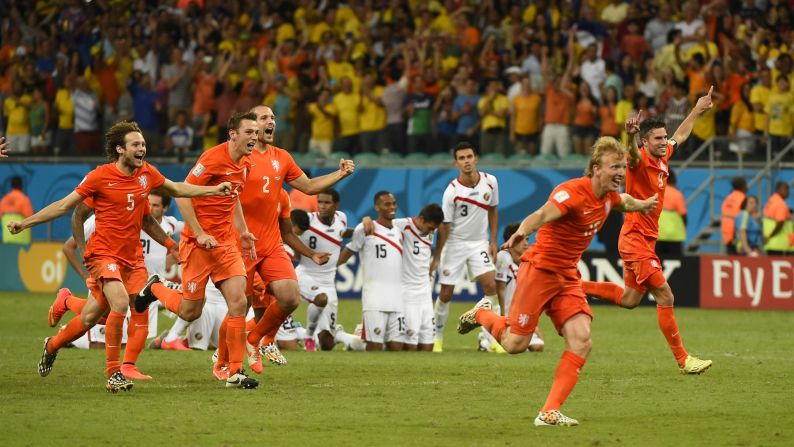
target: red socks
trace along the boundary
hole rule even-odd
[[[566,350],[563,354],[557,368],[551,390],[543,407],[542,411],[558,410],[562,405],[575,386],[578,380],[581,368],[584,366],[586,359]]]
[[[268,307],[263,316],[252,331],[248,335],[247,340],[252,345],[257,346],[264,336],[271,333],[275,334],[280,326],[290,314],[282,310],[276,302]]]
[[[123,323],[125,318],[125,314],[111,310],[107,318],[105,329],[106,347],[106,359],[107,363],[106,370],[106,376],[109,377],[115,372],[120,370],[120,355],[123,327]]]
[[[151,290],[154,296],[170,311],[179,316],[179,310],[182,299],[182,294],[180,291],[168,288],[162,283],[157,282],[151,286]]]
[[[506,317],[499,315],[488,309],[480,309],[475,316],[475,320],[493,336],[498,343],[501,343],[501,339],[504,331],[507,326],[506,323]]]
[[[674,315],[673,306],[657,306],[657,312],[658,324],[672,351],[679,365],[682,367],[688,355],[687,351],[684,349],[679,330]]]
[[[148,332],[148,308],[142,313],[137,313],[134,308],[131,308],[131,316],[127,332],[127,343],[123,360],[123,364],[135,364],[141,352],[144,348],[146,343]]]
[[[229,368],[230,374],[234,374],[237,370],[242,369],[242,364],[245,353],[245,316],[229,317],[228,315],[226,319],[227,323],[226,336],[225,338],[228,350]]]
[[[587,296],[591,296],[604,301],[609,301],[619,306],[621,305],[622,298],[624,291],[624,289],[616,284],[609,282],[604,282],[582,281],[582,289]]]

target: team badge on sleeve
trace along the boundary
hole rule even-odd
[[[200,163],[197,163],[193,170],[191,171],[194,176],[199,176],[205,171],[205,167]]]
[[[570,194],[566,191],[565,190],[561,190],[554,194],[553,199],[554,200],[558,203],[562,203],[570,198]]]

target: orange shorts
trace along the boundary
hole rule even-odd
[[[226,279],[237,276],[245,276],[245,266],[240,251],[236,245],[223,245],[209,249],[196,245],[194,240],[188,241],[186,237],[180,241],[180,259],[182,266],[182,288],[184,300],[204,300],[207,281],[211,278],[216,285]]]
[[[137,260],[133,266],[121,263],[117,259],[110,257],[93,257],[85,260],[86,265],[90,275],[101,286],[102,281],[115,280],[121,281],[124,285],[128,295],[135,295],[141,290],[148,280],[148,272],[142,258]]]
[[[656,240],[645,237],[637,233],[621,234],[618,248],[624,263],[624,280],[625,286],[636,290],[642,293],[661,287],[666,281],[663,273],[661,261],[655,253]]]
[[[507,320],[511,333],[527,336],[535,332],[540,315],[544,311],[549,316],[559,334],[566,320],[580,313],[584,313],[592,319],[593,315],[581,286],[580,278],[575,270],[564,274],[535,267],[532,262],[522,262],[519,268],[516,286]]]
[[[289,279],[298,281],[291,259],[282,246],[280,246],[267,255],[253,260],[246,258],[245,263],[248,280],[247,285],[246,296],[253,296],[254,278],[257,274],[265,284],[280,280]]]
[[[253,289],[252,295],[247,295],[252,297],[252,307],[258,309],[265,309],[272,303],[275,297],[267,292],[267,284],[260,278],[258,274],[254,274]]]

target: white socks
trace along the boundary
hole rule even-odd
[[[445,327],[449,312],[449,302],[443,302],[437,297],[434,307],[434,314],[436,326],[436,340],[443,340],[443,332]]]
[[[306,333],[308,337],[313,337],[319,319],[324,309],[315,305],[310,303],[307,309],[307,322]]]
[[[337,343],[342,343],[347,350],[358,351],[364,351],[366,348],[366,343],[359,337],[352,334],[337,330],[334,336],[334,341]]]
[[[190,323],[180,318],[177,318],[167,335],[163,341],[168,342],[172,342],[178,339],[181,334],[183,333]]]

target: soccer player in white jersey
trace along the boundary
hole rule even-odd
[[[499,194],[498,183],[495,177],[477,170],[478,154],[471,144],[464,142],[457,144],[453,150],[455,163],[459,170],[459,176],[450,183],[444,192],[442,204],[444,215],[444,223],[440,226],[436,250],[431,266],[434,270],[437,265],[439,269],[440,293],[435,305],[436,337],[433,352],[441,352],[443,348],[443,334],[455,285],[466,270],[481,283],[486,299],[490,300],[494,305],[498,305],[495,280],[495,267],[493,261],[497,253],[496,242],[496,234],[498,227],[498,212]]]
[[[406,326],[405,341],[405,350],[414,351],[432,351],[435,335],[435,324],[433,312],[432,293],[432,287],[435,273],[430,268],[432,257],[432,248],[435,231],[444,220],[444,214],[439,204],[429,204],[422,209],[418,216],[411,218],[393,219],[393,225],[402,231],[403,241],[402,283],[403,289],[404,313]]]
[[[319,265],[304,257],[300,258],[299,264],[296,270],[302,298],[308,302],[306,336],[304,344],[307,351],[314,351],[314,335],[316,334],[321,350],[332,350],[335,344],[333,333],[337,322],[338,300],[335,284],[337,263],[341,250],[343,239],[352,236],[353,230],[347,227],[347,216],[337,209],[340,203],[340,195],[335,189],[329,189],[317,195],[318,212],[308,213],[308,225],[305,230],[301,229],[300,240],[311,249],[332,254],[328,263]]]
[[[366,236],[363,223],[356,226],[351,242],[343,249],[338,261],[338,266],[346,262],[357,252],[359,255],[359,263],[363,273],[362,305],[363,323],[363,336],[367,351],[381,351],[385,345],[389,351],[402,351],[405,329],[403,311],[402,282],[402,262],[403,255],[402,232],[392,224],[396,213],[397,205],[395,197],[387,191],[381,191],[375,194],[375,209],[379,217],[374,223],[374,231],[372,235]]]
[[[516,281],[521,257],[529,246],[527,241],[524,238],[521,242],[508,249],[502,249],[497,253],[496,260],[496,273],[495,277],[496,283],[497,293],[499,297],[499,301],[504,303],[501,314],[506,315],[509,310],[512,301],[512,297],[515,290]],[[481,332],[480,337],[480,349],[495,352],[505,352],[503,348],[492,337],[486,337]],[[537,329],[533,334],[528,350],[531,351],[542,351],[545,343],[540,333]],[[520,223],[514,223],[505,227],[503,234],[503,239],[506,243],[519,227]]]

